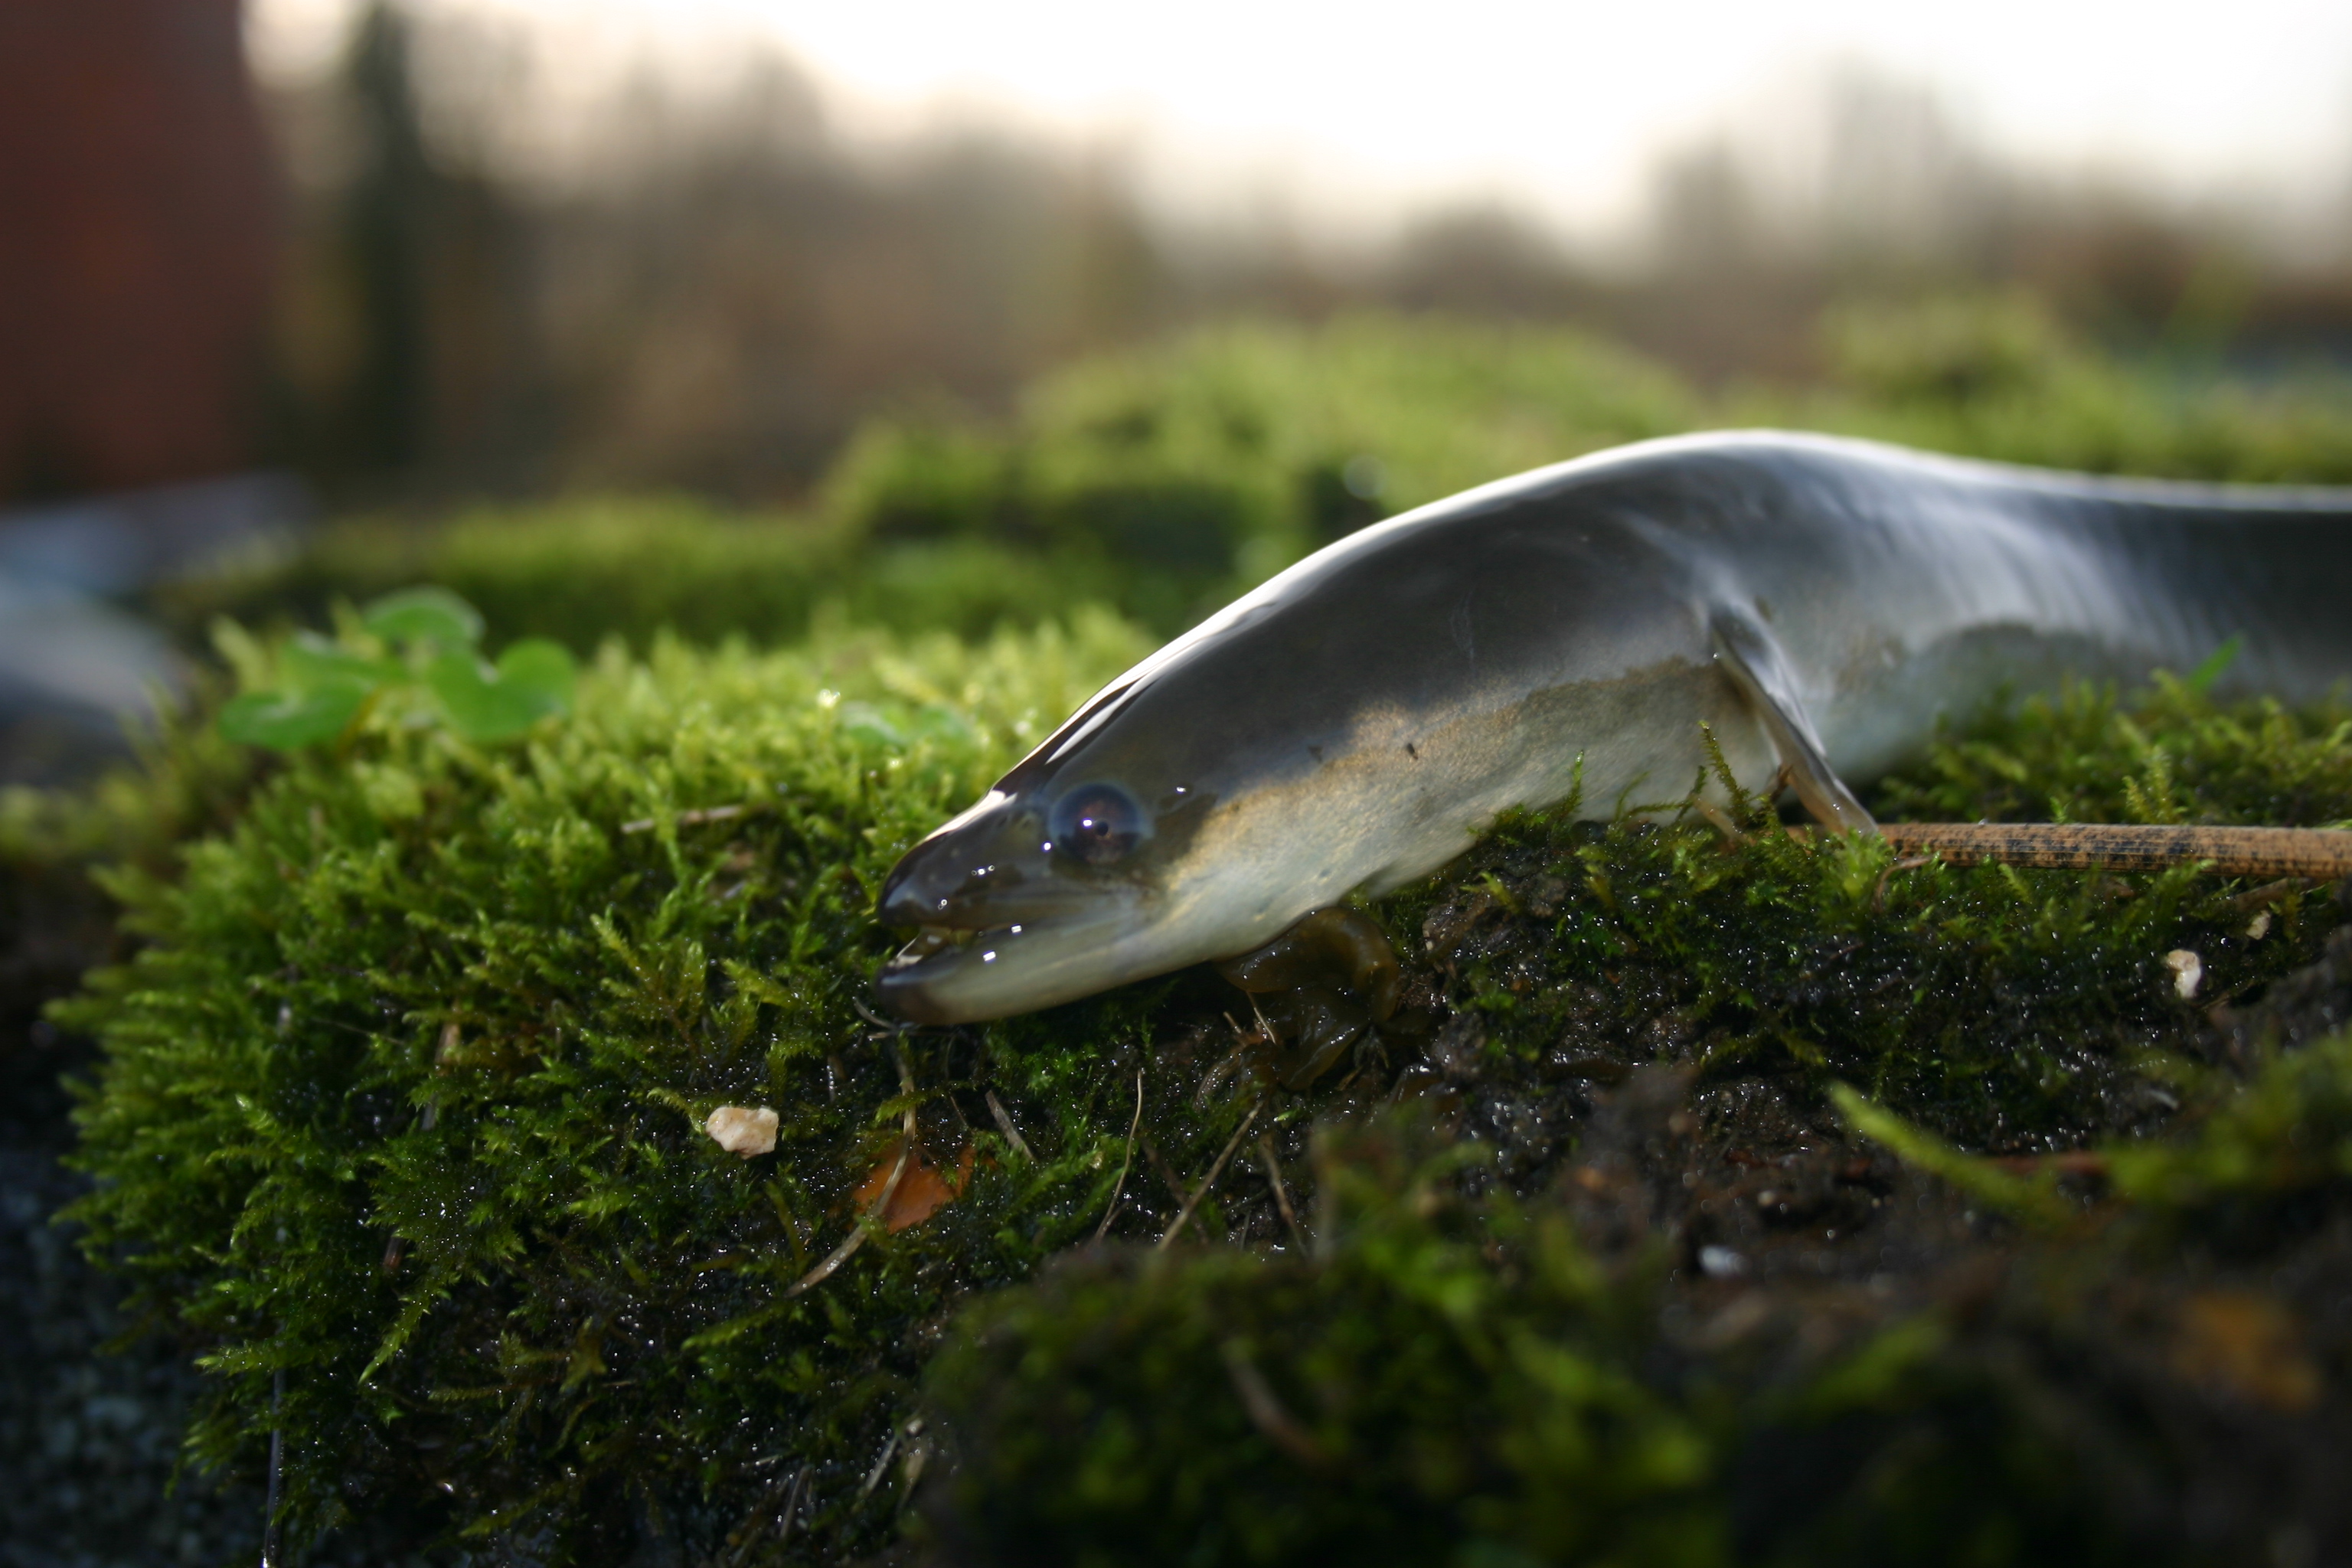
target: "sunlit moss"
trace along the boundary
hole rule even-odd
[[[203,1344],[215,1391],[192,1436],[200,1458],[252,1468],[279,1429],[292,1516],[306,1530],[352,1509],[411,1510],[433,1531],[548,1538],[568,1561],[593,1562],[648,1530],[708,1542],[747,1519],[777,1478],[797,1476],[800,1528],[835,1552],[882,1539],[894,1492],[861,1485],[912,1409],[925,1325],[972,1285],[1017,1277],[1095,1226],[1114,1182],[1145,993],[1064,1015],[1061,1031],[1005,1030],[989,1041],[877,1037],[853,1007],[887,942],[866,913],[879,872],[1139,645],[1125,626],[1098,617],[984,647],[849,639],[808,655],[696,654],[665,644],[642,666],[609,652],[582,681],[578,713],[518,746],[488,750],[383,718],[333,751],[299,755],[256,787],[231,829],[189,845],[175,878],[121,872],[110,883],[146,947],[58,1016],[103,1038],[108,1064],[84,1101],[82,1162],[100,1185],[77,1212],[93,1246],[131,1269],[142,1301]],[[929,1166],[951,1172],[973,1151],[970,1189],[935,1223],[871,1241],[818,1289],[792,1289],[859,1224],[852,1191],[885,1163],[911,1105]],[[719,1103],[772,1106],[782,1114],[780,1153],[749,1162],[722,1152],[699,1128]],[[1191,1160],[1221,1121],[1176,1098],[1158,1124],[1169,1158]],[[989,1106],[992,1091],[1034,1157],[1013,1154]]]

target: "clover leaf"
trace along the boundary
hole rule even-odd
[[[503,740],[523,732],[541,719],[567,712],[571,706],[575,679],[572,657],[562,646],[541,637],[509,645],[492,668],[469,650],[451,650],[436,656],[425,668],[425,683],[440,702],[452,728],[467,739],[478,741]]]
[[[366,606],[350,640],[339,643],[308,632],[299,633],[277,649],[274,685],[242,693],[225,705],[217,721],[224,737],[285,752],[331,741],[345,732],[379,694],[404,689],[430,695],[430,709],[461,737],[477,742],[500,741],[520,734],[541,719],[570,712],[576,679],[575,661],[563,647],[543,638],[524,639],[509,647],[492,665],[478,650],[484,620],[474,607],[447,589],[423,585],[386,595]]]
[[[456,593],[436,586],[426,585],[396,591],[373,601],[362,615],[364,629],[389,642],[445,647],[474,647],[485,630],[482,615]]]

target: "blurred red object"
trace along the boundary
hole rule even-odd
[[[226,472],[254,461],[277,241],[275,183],[270,151],[243,56],[239,0],[0,0],[0,502],[140,486]]]

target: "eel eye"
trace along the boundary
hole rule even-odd
[[[1106,782],[1081,785],[1062,796],[1053,809],[1049,825],[1055,850],[1071,855],[1090,866],[1110,866],[1126,857],[1149,833],[1143,810],[1124,788]]]

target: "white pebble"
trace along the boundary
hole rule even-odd
[[[707,1133],[724,1149],[746,1159],[772,1152],[777,1142],[779,1114],[772,1109],[721,1106],[711,1112],[705,1124]]]
[[[2273,922],[2272,913],[2267,908],[2258,911],[2247,927],[2246,935],[2251,941],[2260,941],[2269,932]]]
[[[2172,973],[2177,994],[2183,1000],[2194,999],[2201,982],[2203,971],[2201,960],[2196,952],[2180,948],[2165,954],[2164,963]]]

